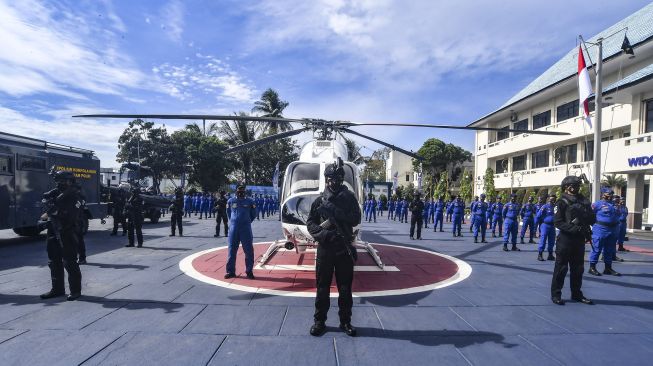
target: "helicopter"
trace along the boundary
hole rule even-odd
[[[300,255],[317,247],[317,243],[309,233],[306,224],[312,203],[326,190],[325,181],[322,177],[326,166],[336,161],[342,164],[345,174],[344,185],[355,194],[360,206],[364,200],[359,170],[356,164],[346,160],[348,156],[347,146],[338,138],[350,134],[372,141],[418,160],[425,159],[415,153],[351,129],[362,126],[389,126],[468,130],[478,130],[526,133],[545,135],[569,135],[563,132],[505,129],[489,127],[474,127],[447,125],[404,123],[367,123],[309,118],[294,118],[255,116],[217,115],[133,114],[90,114],[72,116],[88,118],[128,118],[201,120],[235,121],[262,122],[285,122],[302,125],[299,128],[267,136],[260,139],[226,149],[223,153],[228,154],[249,149],[277,140],[309,132],[313,133],[313,138],[300,148],[299,160],[290,163],[285,170],[285,177],[281,192],[281,223],[284,239],[273,241],[259,261],[259,266],[264,266],[279,249],[294,250]],[[360,224],[353,228],[355,238],[354,247],[369,253],[378,267],[383,271],[384,265],[371,243],[361,240]]]

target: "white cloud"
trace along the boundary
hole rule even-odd
[[[190,101],[198,94],[215,94],[217,101],[243,103],[251,102],[254,98],[255,89],[240,75],[231,69],[229,64],[215,57],[208,55],[197,54],[188,64],[176,65],[166,63],[152,68],[153,73],[158,77],[168,94],[181,100]]]
[[[98,25],[87,19],[84,13],[87,9],[71,9],[29,0],[16,2],[8,2],[0,0],[0,68],[2,72],[0,79],[0,92],[16,97],[25,96],[41,93],[52,93],[80,99],[83,92],[120,95],[125,88],[139,88],[147,84],[143,74],[114,46],[115,30],[124,31],[125,27],[110,7],[103,9],[107,19],[97,22],[108,22],[107,28],[98,32]]]
[[[165,32],[168,38],[175,42],[181,42],[184,24],[184,7],[181,1],[177,0],[172,0],[165,5],[161,10],[160,15],[162,23],[161,27]]]

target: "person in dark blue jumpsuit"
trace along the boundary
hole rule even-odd
[[[489,200],[488,205],[488,209],[486,213],[487,228],[491,230],[493,223],[493,206],[496,202],[496,197],[495,199],[494,197]]]
[[[477,205],[479,201],[479,197],[475,195],[474,200],[470,205],[470,223],[469,232],[472,232],[473,230],[474,225],[475,217],[473,213],[475,210],[476,203]]]
[[[248,279],[254,279],[253,270],[254,259],[253,236],[251,225],[256,218],[257,212],[257,207],[253,199],[245,197],[246,193],[245,186],[242,185],[237,187],[236,197],[228,200],[227,205],[227,215],[229,219],[228,242],[228,257],[226,265],[226,270],[225,279],[236,277],[236,269],[235,265],[239,244],[242,244],[243,250],[245,257],[246,274]]]
[[[516,244],[517,243],[518,225],[518,218],[521,207],[516,201],[516,194],[511,194],[511,198],[510,202],[505,204],[503,210],[502,215],[504,222],[504,236],[503,251],[508,251],[509,250],[507,246],[510,237],[512,246],[511,250],[516,251],[520,251]]]
[[[474,243],[478,243],[478,235],[480,229],[481,237],[481,243],[487,243],[486,238],[485,240],[487,225],[487,215],[488,205],[486,201],[485,203],[486,195],[481,193],[480,200],[474,206],[474,210],[471,212],[473,217],[472,222],[474,223],[473,226]]]
[[[538,203],[535,204],[535,216],[537,216],[537,214],[540,210],[542,206],[546,205],[546,197],[541,195],[538,199]],[[535,220],[535,227],[536,237],[540,238],[540,227],[541,223],[538,222],[537,217]]]
[[[617,240],[618,247],[618,251],[625,252],[630,251],[624,247],[624,243],[626,235],[627,225],[628,209],[625,203],[625,199],[621,199],[618,195],[614,197],[614,202],[617,207],[619,215],[619,220],[620,222],[618,235]]]
[[[612,202],[613,191],[609,188],[601,187],[602,199],[592,204],[592,209],[596,216],[596,221],[592,227],[592,248],[589,258],[590,268],[588,273],[597,276],[601,276],[596,268],[601,252],[603,252],[603,256],[605,267],[603,274],[619,276],[621,275],[612,268],[612,262],[616,253],[616,237],[618,233],[619,219],[619,215]]]
[[[409,203],[405,197],[402,201],[401,214],[401,222],[406,223],[408,223],[408,209]]]
[[[197,193],[193,196],[193,210],[195,217],[199,213],[200,207],[200,195],[201,194]]]
[[[554,218],[555,213],[554,210],[557,198],[555,194],[552,194],[549,199],[548,203],[542,205],[536,215],[536,221],[539,225],[540,229],[540,233],[538,249],[538,254],[537,261],[544,261],[543,252],[546,246],[548,253],[547,260],[555,260],[553,253],[555,242],[556,231],[555,233]]]
[[[377,203],[377,207],[376,208],[379,216],[383,217],[383,202],[380,198]]]
[[[461,197],[459,195],[454,202],[450,205],[449,209],[451,213],[452,217],[453,225],[452,231],[455,238],[457,236],[462,237],[461,230],[462,222],[462,218],[464,214],[465,205]]]
[[[215,198],[213,194],[209,194],[208,201],[208,217],[211,218],[213,217],[214,212]]]
[[[535,230],[534,217],[536,213],[536,209],[533,203],[534,200],[532,196],[528,198],[528,203],[524,204],[521,209],[519,213],[522,219],[522,226],[520,236],[520,242],[524,245],[524,238],[527,228],[529,229],[529,243],[534,244],[534,236]]]
[[[493,204],[491,208],[492,218],[492,223],[491,227],[492,233],[492,237],[496,237],[496,228],[498,227],[499,238],[503,236],[503,218],[502,214],[504,205],[501,197],[497,197],[497,201]]]
[[[394,199],[390,199],[388,202],[388,220],[392,219],[393,221],[394,219],[394,213],[395,205],[395,201]]]
[[[431,208],[431,204],[430,200],[426,199],[424,202],[424,207],[422,213],[422,219],[424,226],[424,228],[428,228],[428,222],[430,215]]]
[[[445,216],[446,222],[451,222],[452,220],[452,211],[449,209],[452,205],[455,199],[453,197],[446,203],[445,208],[446,218]]]
[[[208,219],[209,205],[209,197],[208,193],[205,193],[200,199],[200,215],[199,219],[203,218]]]
[[[184,217],[190,217],[192,212],[192,196],[188,194],[187,194],[185,195],[184,196]]]
[[[444,201],[444,197],[442,195],[438,200],[438,201],[434,203],[433,207],[434,215],[434,226],[433,231],[435,232],[439,222],[439,227],[440,227],[439,231],[443,233],[443,226],[444,214],[446,206]]]
[[[368,199],[367,212],[367,221],[371,223],[372,219],[373,219],[376,224],[376,208],[377,202],[374,196],[373,195],[369,201]]]
[[[398,198],[396,201],[395,207],[395,211],[393,219],[394,222],[398,217],[400,220],[401,223],[402,221],[401,214],[403,202]]]

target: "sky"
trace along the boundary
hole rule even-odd
[[[70,116],[89,113],[226,114],[250,110],[265,89],[273,88],[290,104],[284,112],[285,117],[388,123],[392,122],[466,125],[499,107],[575,46],[578,34],[590,37],[645,6],[649,1],[624,0],[566,1],[414,0],[410,1],[374,0],[262,0],[68,1],[0,0],[0,131],[96,150],[104,168],[116,166],[117,140],[129,120],[78,119]],[[379,126],[357,129],[361,132],[415,152],[427,138],[433,137],[474,150],[474,132]],[[356,138],[365,156],[382,146],[364,139]],[[172,131],[183,127],[188,121],[154,121]],[[300,142],[310,139],[309,133],[300,135]]]

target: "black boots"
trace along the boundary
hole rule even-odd
[[[67,301],[74,301],[80,297],[81,297],[81,293],[79,292],[74,292],[76,293],[72,293],[67,297]]]
[[[310,334],[313,336],[319,336],[323,335],[326,330],[326,326],[324,322],[320,321],[315,321],[314,325],[310,327]]]
[[[503,251],[509,251],[508,246],[507,248],[507,243],[504,243],[503,246]]]
[[[48,299],[58,297],[65,296],[65,291],[61,290],[62,291],[58,291],[54,289],[52,289],[48,292],[40,295],[41,300],[42,299]]]
[[[253,279],[251,280],[255,279],[255,277],[252,272],[246,272],[246,277],[249,279]]]
[[[589,267],[588,273],[595,276],[602,276],[596,268],[596,264],[590,264],[590,269]]]
[[[520,251],[519,247],[518,249],[516,245],[517,244],[513,244],[511,250],[514,251]]]
[[[350,324],[352,323],[341,323],[339,326],[340,329],[344,331],[347,335],[352,337],[356,336],[357,333],[356,328],[355,328]]]
[[[547,260],[551,261],[555,261],[555,256],[551,253],[553,252],[549,252],[547,259]]]
[[[603,274],[616,276],[620,276],[622,275],[618,272],[612,269],[612,266],[606,264],[605,268],[603,272]]]
[[[582,296],[572,296],[572,300],[583,303],[583,304],[592,305],[594,304],[593,301],[581,295]]]
[[[545,259],[544,259],[542,254],[544,253],[541,251],[538,252],[537,260],[540,261],[545,261]]]

